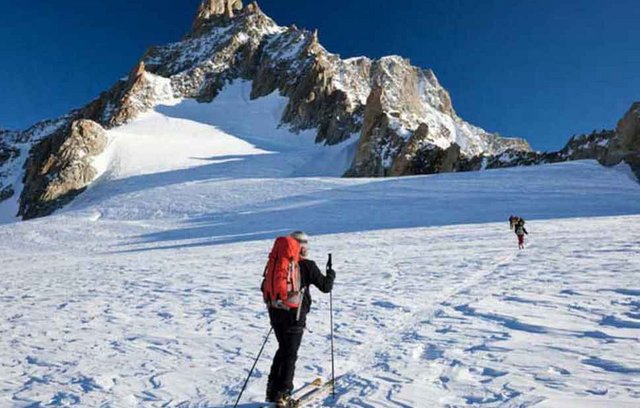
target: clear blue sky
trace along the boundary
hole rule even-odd
[[[396,53],[408,58],[416,65],[432,68],[451,94],[457,112],[471,123],[504,135],[526,137],[536,149],[558,149],[574,133],[613,127],[633,101],[640,100],[640,0],[406,0],[402,1],[378,0],[261,0],[260,6],[281,25],[295,23],[300,27],[320,29],[320,40],[326,48],[345,57],[363,55],[375,57]],[[62,1],[40,0],[21,1],[0,0],[0,128],[24,128],[41,119],[55,117],[88,102],[128,72],[149,46],[175,41],[188,31],[199,0],[66,0]]]

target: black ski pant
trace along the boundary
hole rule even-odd
[[[304,330],[304,326],[302,322],[296,320],[296,316],[294,312],[275,309],[270,309],[269,312],[271,323],[278,341],[279,347],[274,357],[269,376],[269,386],[274,396],[285,393],[291,393],[293,390],[293,382],[295,371],[295,366]]]

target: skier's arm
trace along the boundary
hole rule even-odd
[[[331,269],[328,270],[326,276],[322,274],[315,262],[311,261],[305,263],[308,268],[309,277],[310,281],[309,283],[315,286],[324,293],[328,293],[332,290],[335,277],[335,272]]]
[[[526,228],[523,227],[523,230],[526,235],[528,235],[528,233],[526,229]]]

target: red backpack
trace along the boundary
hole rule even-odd
[[[270,307],[288,310],[293,309],[297,309],[301,304],[303,296],[303,290],[301,282],[300,270],[298,263],[300,259],[300,245],[298,241],[291,237],[280,237],[276,239],[270,254],[264,273],[264,279],[262,285],[262,290],[265,303]]]

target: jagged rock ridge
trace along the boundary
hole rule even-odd
[[[640,102],[635,102],[616,126],[616,130],[603,130],[599,132],[594,131],[590,134],[581,135],[572,137],[562,150],[555,152],[529,152],[508,150],[498,155],[492,156],[483,155],[470,158],[461,159],[454,171],[467,171],[483,169],[501,168],[525,165],[534,165],[586,159],[596,160],[606,166],[613,166],[623,163],[628,164],[634,173],[640,180]]]
[[[20,213],[25,219],[46,215],[68,202],[93,181],[95,173],[90,160],[104,149],[104,131],[124,124],[163,101],[174,98],[192,98],[204,103],[212,101],[226,84],[239,79],[250,80],[252,84],[251,98],[258,98],[277,92],[288,98],[288,104],[280,121],[294,131],[316,129],[318,143],[337,144],[351,138],[359,138],[353,164],[347,176],[377,176],[418,174],[468,170],[555,161],[560,156],[569,159],[578,155],[565,152],[555,156],[533,152],[525,140],[504,138],[468,124],[456,114],[450,97],[431,70],[413,67],[408,60],[395,56],[372,60],[365,57],[342,59],[320,45],[318,33],[291,27],[281,27],[266,15],[255,2],[244,7],[240,0],[204,0],[198,9],[191,31],[179,42],[149,49],[128,76],[86,106],[54,121],[43,122],[12,136],[13,141],[0,146],[0,192],[0,201],[20,192]],[[22,162],[25,166],[24,177],[2,175],[2,169],[10,167]],[[625,152],[608,161],[630,160]],[[625,141],[617,151],[623,152],[630,144]]]

